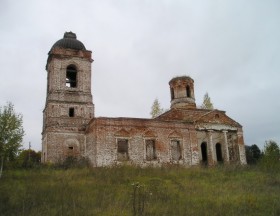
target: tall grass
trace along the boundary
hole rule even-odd
[[[236,167],[232,166],[226,167],[222,166],[213,168],[183,168],[177,167],[147,168],[143,169],[135,167],[91,168],[69,169],[65,170],[61,169],[46,168],[26,170],[8,170],[0,181],[0,215],[99,215],[175,215],[280,215],[280,172],[270,175],[254,167]]]

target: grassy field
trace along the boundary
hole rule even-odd
[[[124,215],[172,215],[176,216],[187,215],[280,215],[280,172],[269,173],[261,171],[254,167],[231,167],[201,168],[181,168],[177,167],[153,168],[142,169],[134,167],[66,169],[42,168],[27,170],[6,170],[0,182],[0,215],[41,215]]]

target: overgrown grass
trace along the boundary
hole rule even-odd
[[[214,168],[182,168],[178,167],[148,168],[143,169],[133,167],[66,169],[68,170],[48,168],[25,170],[7,170],[0,181],[0,215],[109,215],[169,215],[255,215],[280,215],[280,172],[269,174],[254,167],[237,167],[233,166],[225,167],[221,166]]]

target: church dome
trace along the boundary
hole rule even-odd
[[[86,50],[85,46],[84,45],[81,41],[77,40],[76,34],[70,31],[71,32],[65,32],[64,35],[63,39],[58,40],[52,47],[51,49],[56,48],[56,47],[68,49],[81,50]]]

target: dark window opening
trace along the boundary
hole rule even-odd
[[[68,148],[69,150],[73,150],[73,146],[69,146]]]
[[[155,144],[155,140],[148,140],[144,141],[146,142],[146,160],[150,161],[156,159],[156,153]]]
[[[219,114],[215,114],[215,118],[218,119],[220,117]]]
[[[207,155],[207,144],[208,143],[204,142],[201,144],[201,148],[202,160],[203,163],[207,163],[208,158]]]
[[[117,159],[120,161],[125,161],[129,159],[128,154],[128,140],[126,139],[118,139],[117,142]]]
[[[186,89],[186,93],[187,97],[191,97],[191,93],[189,85],[187,85]]]
[[[171,88],[171,98],[173,101],[174,97],[174,90],[175,89]]]
[[[176,140],[172,140],[171,143],[171,157],[172,161],[180,161],[178,160],[182,159],[181,150],[180,141]]]
[[[73,88],[77,87],[77,71],[75,67],[76,66],[68,66],[66,72],[66,86],[69,87]]]
[[[222,154],[222,147],[220,143],[217,143],[216,146],[216,152],[217,160],[218,162],[222,162],[223,161]]]
[[[74,114],[74,108],[69,108],[69,117],[74,117],[75,112]]]

